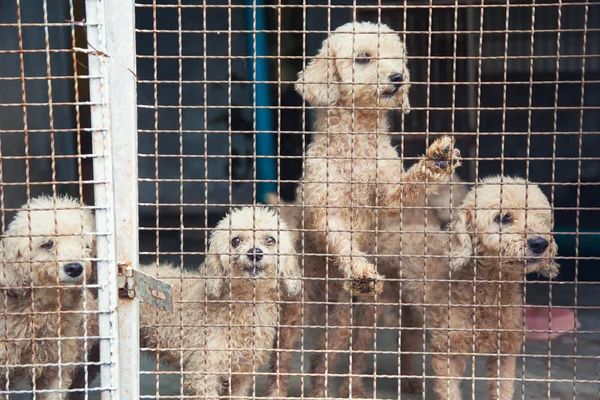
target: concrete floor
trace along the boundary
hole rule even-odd
[[[575,334],[568,334],[552,341],[526,341],[523,355],[518,361],[515,399],[600,399],[600,309],[588,308],[600,306],[599,285],[578,284],[577,292],[578,317],[582,325]],[[377,354],[377,375],[385,375],[385,378],[376,377],[376,397],[372,393],[374,378],[363,379],[370,390],[369,398],[386,399],[422,399],[422,395],[397,394],[398,383],[397,354]],[[475,375],[471,371],[471,362],[462,384],[463,398],[476,400],[487,398],[487,382],[478,378],[485,376],[485,365],[483,360],[475,360]],[[574,284],[553,285],[552,296],[554,305],[572,306],[575,298]],[[548,304],[548,286],[544,284],[529,284],[527,290],[527,303],[532,304]],[[377,349],[383,352],[397,352],[397,340],[395,332],[388,330],[382,330],[378,332]],[[179,396],[179,375],[161,375],[159,381],[160,395]],[[298,375],[292,379],[290,397],[299,397],[303,395],[301,390],[300,355],[295,356],[294,371]],[[142,375],[142,394],[154,396],[157,385],[156,374]],[[143,357],[143,369],[147,371],[156,370],[155,361],[149,357]],[[264,376],[258,376],[256,380],[256,396],[264,395]],[[348,372],[347,360],[341,360],[337,373]],[[431,381],[426,379],[426,398],[432,398]],[[373,374],[373,356],[368,361],[367,374]],[[304,353],[304,371],[308,371],[309,354]],[[337,388],[340,380],[334,379],[329,388]],[[307,382],[304,389],[304,396],[308,393],[309,387]],[[306,347],[310,348],[310,336],[306,340]],[[429,365],[429,357],[425,356],[425,365]],[[431,375],[430,367],[426,367],[427,375]],[[161,365],[160,370],[170,370]],[[308,382],[309,378],[305,376],[304,381]],[[329,395],[335,397],[337,392]]]

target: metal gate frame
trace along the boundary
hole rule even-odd
[[[110,312],[99,314],[100,343],[101,383],[103,388],[102,399],[139,399],[139,305],[137,300],[129,296],[120,297],[117,282],[118,275],[132,275],[138,264],[138,236],[137,145],[136,76],[134,2],[121,0],[86,0],[86,18],[88,46],[90,85],[90,98],[94,160],[94,174],[95,184],[95,203],[108,206],[96,214],[97,230],[108,234],[98,238],[97,255],[111,261],[98,264],[99,308]]]

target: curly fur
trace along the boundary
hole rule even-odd
[[[310,105],[319,107],[313,139],[306,152],[302,182],[297,190],[296,205],[302,206],[303,212],[297,210],[295,219],[301,229],[306,229],[304,251],[312,256],[305,256],[305,275],[313,279],[306,281],[304,297],[312,301],[341,303],[350,301],[352,294],[371,295],[381,291],[383,281],[371,259],[375,245],[373,230],[377,223],[377,215],[398,215],[401,205],[416,205],[422,203],[427,190],[434,188],[430,183],[446,181],[459,164],[460,152],[453,148],[453,140],[445,136],[432,144],[423,158],[406,172],[390,140],[388,111],[400,109],[405,113],[409,112],[408,96],[410,76],[407,66],[404,44],[388,26],[364,22],[353,22],[337,28],[324,43],[319,53],[299,75],[295,88]],[[349,310],[342,305],[329,306],[329,320],[325,321],[326,310],[323,305],[310,305],[305,315],[310,315],[309,325],[349,326]],[[323,331],[318,332],[317,350],[341,350],[348,345],[349,329],[330,328],[327,342]],[[312,359],[312,396],[323,396],[325,392],[325,364],[323,353],[318,353]],[[269,395],[276,397],[287,391],[287,375],[291,353],[280,353],[279,366],[282,374],[280,382],[270,381]],[[282,325],[293,325],[300,322],[299,304],[283,306]],[[280,344],[281,348],[294,348],[300,333],[296,330],[282,329]],[[335,364],[338,353],[328,353],[329,371]]]
[[[458,215],[454,217],[445,235],[428,235],[426,248],[423,233],[402,233],[403,253],[401,276],[408,281],[403,283],[403,304],[409,305],[409,317],[402,324],[417,327],[439,328],[430,332],[430,348],[434,374],[440,378],[433,381],[437,399],[460,399],[459,380],[446,377],[459,378],[465,370],[465,353],[471,353],[474,347],[476,353],[499,353],[500,357],[488,357],[488,376],[490,380],[490,399],[511,399],[514,391],[515,356],[520,350],[522,342],[522,318],[521,313],[523,301],[521,287],[526,273],[537,272],[548,277],[555,277],[559,266],[553,261],[558,250],[551,233],[553,229],[551,207],[546,197],[538,187],[519,178],[493,176],[482,180],[465,198]],[[418,330],[408,330],[402,333],[405,337],[403,352],[417,350],[423,334]],[[548,248],[541,254],[534,254],[529,240],[542,237],[548,241]],[[415,371],[412,358],[406,355],[403,364],[403,374],[414,375]],[[510,223],[499,223],[497,218],[500,213],[512,216]],[[417,390],[423,386],[414,381],[403,388]],[[500,382],[492,379],[502,377]]]
[[[352,339],[352,383],[350,387],[350,378],[344,378],[339,390],[339,397],[348,397],[351,386],[353,398],[364,398],[368,396],[362,379],[358,376],[363,374],[366,366],[366,352],[373,346],[374,336],[373,326],[376,317],[378,321],[378,326],[393,327],[399,327],[399,314],[404,318],[410,318],[410,310],[404,307],[401,315],[399,308],[399,294],[402,286],[397,279],[401,264],[400,256],[406,249],[403,240],[407,237],[400,232],[430,232],[429,238],[438,233],[451,221],[451,215],[459,216],[458,210],[469,189],[458,176],[453,176],[451,183],[437,186],[437,192],[427,195],[426,208],[411,208],[403,209],[400,216],[395,216],[380,218],[379,225],[380,230],[377,235],[377,267],[385,276],[395,278],[387,282],[382,293],[378,295],[376,299],[377,307],[371,304],[356,304],[357,320],[361,325],[353,328]],[[402,379],[401,384],[404,391],[415,392],[421,388],[420,383],[410,379]],[[411,346],[412,342],[404,345]],[[401,339],[406,339],[402,334]]]
[[[154,274],[172,285],[174,299],[179,300],[172,313],[160,310],[144,303],[140,303],[141,345],[159,353],[162,360],[177,367],[182,363],[186,375],[185,386],[190,395],[214,399],[228,394],[224,384],[228,383],[231,370],[231,396],[246,396],[252,381],[251,373],[267,362],[271,353],[279,316],[276,301],[296,295],[300,287],[300,272],[292,238],[284,221],[274,212],[265,208],[247,208],[235,210],[219,222],[211,236],[206,263],[198,272],[179,271],[168,265],[141,267],[145,272]],[[262,260],[252,261],[248,255],[257,249],[262,249]],[[234,238],[240,238],[240,244],[234,244]],[[280,283],[285,290],[278,291]],[[276,243],[268,242],[272,237]]]
[[[0,327],[6,339],[0,349],[0,360],[3,365],[12,365],[0,374],[0,388],[12,387],[19,380],[35,381],[36,390],[49,390],[68,389],[73,377],[75,367],[62,364],[60,378],[58,368],[46,365],[84,362],[84,348],[81,337],[84,333],[82,310],[96,310],[96,301],[90,290],[84,289],[82,285],[85,279],[91,277],[92,267],[90,259],[93,255],[95,224],[93,214],[74,199],[67,197],[39,197],[22,207],[10,224],[0,245],[0,251],[3,257],[0,274],[0,284],[5,288],[0,306],[5,317],[0,320]],[[80,276],[72,277],[65,272],[69,263],[77,263],[83,270]],[[93,316],[88,315],[88,335],[97,336],[97,324]],[[62,399],[65,393],[37,393],[37,398],[48,399]],[[84,309],[84,291],[86,304]]]

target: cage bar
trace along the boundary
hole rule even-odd
[[[111,343],[101,342],[101,360],[111,360],[112,368],[103,367],[101,374],[102,386],[110,382],[112,387],[118,386],[118,393],[103,393],[103,398],[139,399],[139,353],[138,302],[136,298],[118,297],[116,276],[137,267],[138,260],[137,173],[137,133],[134,14],[133,2],[86,0],[87,20],[97,24],[97,35],[88,35],[90,62],[90,74],[101,76],[102,80],[91,81],[90,100],[100,106],[92,106],[93,118],[92,128],[101,128],[94,131],[94,152],[105,156],[95,158],[94,171],[106,184],[96,190],[96,201],[104,201],[110,205],[110,215],[96,215],[101,226],[115,231],[114,240],[97,251],[115,252],[111,263],[98,267],[99,281],[103,289],[100,293],[100,306],[111,310],[110,318],[104,317],[100,322],[101,336],[113,335]]]

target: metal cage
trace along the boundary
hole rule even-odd
[[[0,200],[2,235],[3,344],[0,349],[0,396],[20,396],[119,399],[216,398],[213,392],[196,393],[189,382],[213,382],[222,398],[427,398],[431,397],[464,398],[507,398],[538,399],[597,399],[600,395],[600,367],[597,287],[599,158],[600,3],[596,1],[414,1],[68,0],[6,0],[0,4]],[[456,154],[442,164],[430,150],[441,136],[452,136],[463,162],[447,182],[438,183],[433,173],[410,181],[383,181],[379,173],[401,176],[416,164],[445,170]],[[466,223],[476,251],[468,257],[468,275],[435,276],[452,266],[454,234],[464,209],[474,218]],[[410,115],[397,112],[405,100],[390,105],[382,99],[392,83],[380,75],[404,61],[410,73]],[[382,294],[358,296],[347,290],[358,257],[385,275]],[[393,184],[410,194],[410,184],[439,190],[416,202],[405,196],[391,206],[382,194]],[[374,23],[372,41],[361,41],[361,32],[349,32],[343,45],[332,42],[337,28],[351,21]],[[551,256],[553,242],[557,244],[559,272],[552,280],[526,273]],[[511,259],[509,243],[531,253],[531,237],[547,237],[543,253]],[[214,249],[223,260],[223,293],[212,297]],[[301,289],[295,297],[284,294],[294,272],[284,271],[291,256],[297,261]],[[497,205],[478,207],[488,196],[486,177],[500,175]],[[389,56],[383,40],[391,35],[405,46],[405,54]],[[318,59],[326,83],[298,74]],[[488,265],[520,267],[515,280],[504,268],[482,280],[480,273]],[[261,208],[270,207],[280,219],[275,227],[265,228]],[[246,206],[250,225],[238,229],[231,215]],[[73,263],[92,268],[71,281],[65,268]],[[310,85],[324,85],[325,101],[306,94]],[[76,237],[81,257],[68,253],[65,237]],[[470,346],[451,352],[461,328]],[[64,195],[74,199],[76,215],[61,210]],[[34,212],[40,195],[46,195],[45,219]],[[543,213],[550,215],[546,232],[534,223]],[[513,372],[503,376],[504,359],[514,357]],[[524,186],[524,207],[510,194]],[[448,338],[442,352],[433,349],[435,338]],[[513,340],[522,343],[515,351],[500,351]],[[505,326],[504,312],[511,312],[516,325]],[[93,211],[94,227],[85,228],[88,212]],[[355,175],[357,171],[376,171],[370,179]],[[484,212],[498,208],[497,221]],[[266,258],[275,257],[273,277]],[[244,240],[253,243],[243,259]],[[466,314],[464,326],[452,318]],[[374,152],[361,152],[372,140]],[[295,250],[283,250],[288,237]],[[406,89],[404,80],[391,97]],[[497,294],[484,301],[485,289]],[[339,145],[341,133],[352,139]],[[325,197],[310,197],[320,189]],[[93,236],[93,251],[85,244]]]

